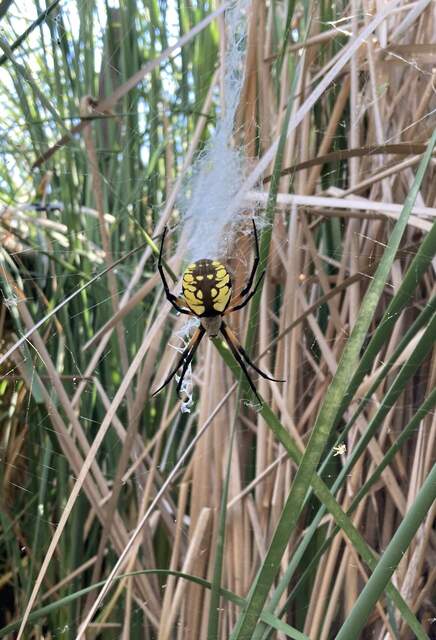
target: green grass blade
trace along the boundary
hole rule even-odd
[[[294,99],[299,76],[304,63],[304,57],[296,68],[292,78],[290,93],[282,126],[269,189],[265,215],[266,221],[269,226],[262,232],[259,250],[260,254],[259,267],[259,273],[266,269],[272,236],[272,229],[281,175],[281,171],[286,144],[288,127],[294,103]],[[245,344],[246,350],[250,353],[254,340],[256,323],[254,318],[258,317],[261,298],[264,282],[261,282],[254,296],[250,305],[250,313]],[[244,380],[244,390],[248,388]],[[305,38],[309,29],[307,28]]]
[[[336,640],[354,640],[358,638],[371,612],[386,586],[402,559],[419,527],[423,522],[436,497],[436,465],[434,465],[418,494],[416,499],[392,538],[379,562],[353,607],[350,614],[336,636]]]
[[[434,344],[436,337],[436,315],[433,315],[432,319],[410,357],[402,367],[385,396],[381,404],[376,413],[371,420],[367,428],[353,449],[349,458],[336,479],[332,490],[337,491],[353,467],[364,451],[371,438],[379,427],[403,391],[407,383],[417,370],[428,355],[429,351]]]
[[[360,555],[371,569],[376,567],[376,558],[361,535],[356,529],[348,516],[337,503],[330,490],[318,475],[314,474],[311,481],[315,494],[334,518],[336,522],[350,540]],[[291,459],[297,464],[301,463],[302,455],[289,433],[280,422],[268,404],[264,402],[260,414],[266,422],[274,434],[287,451]],[[421,626],[399,593],[390,583],[387,587],[387,592],[409,626],[420,640],[426,640],[426,636]],[[234,372],[238,372],[238,367],[236,363],[220,342],[216,340],[215,344],[226,362]],[[260,624],[250,637],[251,640],[260,636],[265,629],[265,625]],[[317,513],[315,530],[324,512],[318,517]],[[272,613],[272,608],[268,607],[261,613]],[[275,594],[275,606],[282,594]],[[301,558],[307,546],[303,550],[298,549]],[[292,562],[290,566],[298,566]]]
[[[360,402],[357,408],[346,424],[337,440],[320,468],[320,474],[327,466],[333,457],[335,447],[345,440],[346,436],[371,399],[373,394],[381,383],[389,373],[401,354],[421,328],[424,327],[433,316],[436,311],[436,297],[433,297],[428,303],[412,325],[409,328],[388,360],[384,365],[374,381]],[[407,373],[411,374],[411,371],[404,370],[404,383],[406,383],[408,378]],[[428,347],[432,348],[430,341]],[[429,341],[432,340],[430,334]],[[425,357],[425,351],[422,356]]]
[[[432,299],[405,335],[363,399],[355,413],[347,424],[336,444],[342,442],[351,425],[363,409],[367,401],[380,383],[384,379],[399,355],[409,343],[411,339],[424,324],[433,317],[436,309],[436,299]],[[436,399],[436,394],[432,393],[419,409],[413,418],[401,434],[396,443],[387,452],[376,471],[355,496],[347,514],[351,514],[361,500],[391,461],[400,448],[408,438],[412,436],[420,421],[432,407]],[[326,507],[322,504],[309,526],[302,541],[294,553],[291,560],[274,593],[268,606],[268,610],[274,611],[291,580],[326,511]],[[404,385],[411,378],[425,356],[428,348],[428,344],[432,341],[432,332],[425,338],[416,360],[416,353],[412,356],[404,370],[408,374],[403,377]],[[321,556],[328,547],[337,531],[324,542],[300,578],[289,597],[290,599],[317,564]],[[361,455],[364,451],[368,442],[380,424],[382,418],[376,414],[373,418],[374,422],[369,425],[370,431],[362,435],[364,439],[362,446],[357,443]],[[332,488],[333,493],[337,492],[351,471],[352,466],[347,462],[339,477],[335,481]],[[392,404],[392,396],[387,398],[388,404]],[[320,474],[326,466],[325,462],[320,470]],[[354,463],[358,460],[360,456],[355,456]],[[253,640],[259,637],[256,631]],[[397,391],[397,398],[403,387]],[[305,501],[309,501],[309,493]],[[393,389],[397,388],[394,382]]]
[[[353,545],[359,554],[370,568],[375,568],[376,564],[376,560],[374,555],[361,535],[354,526],[347,513],[345,514],[333,496],[330,490],[315,473],[312,478],[312,485],[317,496],[333,516],[336,522]],[[270,427],[278,437],[294,461],[299,463],[301,459],[301,454],[293,443],[288,433],[279,422],[275,415],[267,405],[264,405],[262,416]],[[386,590],[388,594],[392,599],[403,617],[420,640],[426,640],[425,634],[421,626],[397,590],[389,583]]]
[[[337,407],[341,405],[349,383],[350,372],[354,373],[358,365],[359,354],[384,287],[423,179],[436,141],[435,130],[420,164],[412,187],[407,197],[401,214],[394,228],[387,246],[362,303],[359,315],[350,337],[345,347],[334,378],[326,393],[325,399],[317,418],[304,455],[296,475],[265,558],[247,597],[247,607],[242,613],[231,636],[232,640],[241,640],[251,638],[273,582],[280,565],[280,561],[299,516],[308,489],[335,422],[337,411]]]
[[[96,589],[104,585],[105,581],[100,581],[57,600],[50,604],[33,611],[29,615],[28,621],[33,622],[57,611]],[[129,572],[118,576],[114,579],[118,581],[128,577],[132,577],[142,575],[156,575],[165,577],[174,576],[188,581],[199,586],[210,589],[212,585],[206,580],[192,575],[177,571],[162,569],[147,569],[134,572]],[[275,618],[272,614],[267,613],[263,618],[270,626],[296,640],[309,640],[308,637],[292,627]],[[221,595],[231,602],[239,606],[243,606],[244,600],[232,592],[226,589],[221,589]],[[17,630],[21,622],[21,618],[0,629],[0,638]]]
[[[217,540],[215,550],[214,567],[209,608],[208,626],[207,637],[210,640],[219,637],[220,603],[222,574],[223,572],[224,550],[227,515],[227,508],[230,480],[230,476],[232,467],[231,463],[238,421],[236,417],[233,422],[229,445],[226,467],[226,473],[224,481],[220,505],[220,511],[218,525]],[[241,384],[239,384],[238,391],[237,406],[239,406],[241,391]],[[240,372],[239,377],[241,382],[242,372]]]
[[[429,412],[433,410],[436,405],[436,388],[424,402],[393,445],[389,449],[374,472],[357,493],[347,511],[347,517],[352,514],[373,485],[379,480],[384,470],[391,462],[400,449],[415,432],[420,423]],[[312,521],[302,541],[293,556],[292,560],[272,597],[266,610],[274,612],[296,569],[322,518],[325,514],[326,508],[322,506]],[[300,577],[297,583],[288,596],[286,602],[277,614],[280,618],[286,611],[298,591],[318,564],[323,554],[329,547],[340,528],[336,527],[332,534],[326,539]],[[414,622],[412,622],[411,628],[415,630],[415,634],[420,637],[418,631],[413,626]],[[269,632],[263,636],[264,640],[269,637]],[[419,630],[422,635],[423,631],[420,626]],[[255,632],[253,640],[258,637]]]
[[[8,349],[6,353],[0,356],[0,365],[8,359],[13,352],[26,342],[28,338],[52,317],[56,314],[66,305],[85,290],[104,276],[109,271],[135,253],[146,246],[149,242],[145,242],[140,245],[123,256],[101,271],[99,273],[77,289],[71,294],[64,299],[34,325],[31,329],[27,331],[16,341],[12,347]]]
[[[36,551],[40,547],[41,539],[42,523],[44,511],[44,505],[46,501],[50,462],[52,455],[52,444],[50,439],[46,438],[43,461],[42,459],[42,472],[38,494],[37,511],[35,521],[35,527],[32,547],[35,551],[35,553],[31,555],[30,567],[28,575],[28,580],[26,600],[29,598],[35,574],[35,565]]]
[[[10,51],[12,52],[21,45],[35,28],[44,22],[49,15],[56,7],[59,4],[60,0],[54,0],[44,11],[39,14],[37,18],[15,41],[10,47]],[[0,66],[4,64],[8,60],[8,56],[4,53],[0,58]]]
[[[436,255],[436,220],[431,229],[424,238],[417,252],[409,266],[398,290],[388,306],[369,343],[364,353],[357,369],[351,380],[343,401],[337,413],[337,420],[341,416],[349,398],[353,397],[355,392],[374,361],[381,348],[386,342],[400,314],[412,297],[418,283]]]
[[[232,429],[226,475],[220,506],[220,512],[217,541],[208,625],[208,638],[211,640],[218,637],[219,623],[219,595],[223,569],[224,547],[227,501],[230,477],[231,459],[237,423],[236,418]],[[260,252],[259,273],[266,267],[272,235],[272,226],[280,179],[280,175],[287,136],[287,131],[294,101],[295,92],[300,71],[302,67],[302,62],[293,76],[290,94],[281,130],[279,144],[274,164],[266,212],[266,218],[269,223],[269,227],[263,231],[260,240],[259,254]],[[254,339],[256,322],[254,321],[258,314],[262,291],[263,283],[262,281],[250,305],[250,313],[245,347],[250,352]],[[236,406],[240,405],[241,397],[247,393],[252,393],[244,376],[240,370],[238,375],[239,381]]]
[[[30,85],[35,95],[39,100],[44,108],[49,112],[61,130],[65,133],[67,129],[61,117],[51,103],[40,89],[29,70],[23,65],[17,62],[5,38],[0,35],[0,47],[3,49],[4,53],[10,61],[18,75],[22,77],[24,81]]]

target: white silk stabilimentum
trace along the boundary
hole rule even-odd
[[[183,228],[183,238],[187,239],[186,259],[191,262],[203,258],[225,257],[242,211],[247,209],[235,204],[235,197],[244,181],[247,162],[242,149],[236,148],[232,143],[236,111],[239,101],[244,78],[245,49],[246,45],[247,10],[249,3],[245,0],[241,0],[225,14],[227,48],[224,63],[224,111],[219,115],[215,133],[195,162],[183,196],[179,204]]]
[[[248,0],[241,0],[225,13],[226,40],[227,46],[223,64],[224,68],[223,97],[224,111],[219,115],[215,132],[195,161],[178,204],[181,216],[182,228],[181,238],[186,241],[185,259],[190,262],[205,258],[226,258],[234,234],[241,219],[241,213],[246,210],[246,206],[237,205],[235,197],[243,184],[246,171],[247,161],[243,151],[232,144],[236,110],[239,103],[244,77],[244,73]],[[181,412],[190,412],[193,390],[191,366],[190,364],[180,390],[184,400],[181,405]],[[198,320],[192,318],[177,334],[180,339],[190,334],[193,324],[198,325]]]

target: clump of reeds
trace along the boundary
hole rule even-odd
[[[435,290],[432,263],[436,248],[435,111],[435,6],[432,2],[251,4],[247,10],[245,70],[231,144],[244,151],[246,167],[231,202],[262,219],[261,269],[267,268],[266,280],[248,309],[231,316],[232,325],[254,360],[284,383],[256,382],[264,403],[259,408],[232,358],[219,340],[203,342],[194,364],[192,412],[182,413],[173,387],[153,399],[152,391],[174,364],[178,351],[169,347],[184,320],[169,309],[156,268],[156,254],[163,225],[171,226],[165,257],[177,291],[186,245],[177,202],[196,157],[211,143],[223,105],[226,40],[223,4],[213,15],[209,3],[161,5],[131,1],[117,9],[90,1],[77,8],[54,3],[36,20],[12,5],[4,18],[0,75],[3,90],[0,248],[2,299],[0,311],[1,375],[0,637],[84,637],[119,638],[279,639],[426,638],[434,634],[435,419]],[[237,290],[243,287],[252,259],[252,240],[241,230],[227,256]]]

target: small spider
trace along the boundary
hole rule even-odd
[[[338,445],[333,447],[333,451],[336,452],[332,455],[337,456],[342,456],[346,453],[347,449],[346,444],[344,443]]]
[[[232,284],[230,276],[225,266],[219,260],[202,259],[190,264],[184,272],[182,282],[182,296],[178,297],[170,292],[162,264],[162,255],[167,228],[165,227],[162,238],[158,263],[158,268],[163,284],[167,299],[178,312],[200,318],[200,325],[195,331],[189,343],[180,356],[175,366],[163,383],[152,395],[156,395],[167,385],[175,375],[180,367],[182,367],[181,375],[177,385],[177,394],[181,391],[183,379],[203,336],[214,338],[220,331],[245,375],[253,392],[261,405],[262,402],[247,370],[245,362],[266,379],[278,382],[282,381],[270,377],[256,366],[251,360],[234,333],[226,324],[223,317],[228,314],[241,309],[251,300],[264,276],[264,270],[253,288],[252,287],[259,263],[259,245],[256,227],[253,219],[253,229],[255,244],[255,258],[252,270],[246,285],[238,296],[232,297]]]

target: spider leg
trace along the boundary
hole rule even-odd
[[[240,296],[243,297],[249,292],[254,280],[255,275],[257,270],[260,258],[258,237],[257,232],[256,226],[253,218],[252,220],[254,237],[255,243],[255,258],[251,272],[248,280],[246,285],[242,291],[241,290]]]
[[[185,309],[180,306],[183,302],[181,298],[178,298],[173,294],[170,291],[163,267],[162,260],[163,251],[164,243],[167,231],[167,226],[165,226],[162,236],[161,244],[160,249],[158,261],[158,269],[163,285],[166,297],[168,300],[177,311],[184,314],[192,315],[189,310]]]
[[[238,339],[231,329],[222,321],[221,330],[226,339],[228,338],[227,343],[231,342],[233,346],[238,352],[248,365],[252,367],[255,371],[264,378],[271,381],[280,382],[285,382],[285,380],[279,379],[275,379],[269,376],[254,364],[249,357],[247,353],[240,343]]]
[[[226,331],[227,328],[224,322],[221,325],[221,331],[232,353],[242,370],[251,388],[259,403],[262,405],[263,403],[249,374],[245,364],[237,348],[233,343]]]
[[[259,253],[259,245],[257,231],[254,220],[252,220],[253,226],[253,231],[255,242],[255,258],[249,278],[246,285],[243,289],[231,302],[233,306],[226,310],[226,314],[243,308],[251,299],[255,295],[256,291],[262,280],[265,274],[265,270],[260,276],[255,286],[253,291],[249,292],[254,282],[254,278],[258,268],[260,258]],[[248,294],[248,296],[244,301],[243,299]]]
[[[183,380],[183,376],[185,375],[187,367],[192,359],[193,356],[199,344],[199,343],[205,332],[205,330],[201,327],[197,328],[187,346],[181,354],[176,363],[176,364],[167,377],[163,383],[158,389],[153,392],[153,396],[157,395],[171,380],[175,375],[182,364],[187,361],[187,365],[183,367],[183,370],[181,380]]]
[[[245,299],[239,304],[230,307],[225,311],[225,315],[232,312],[239,310],[246,306],[251,299],[255,294],[259,286],[265,275],[266,271],[263,271],[258,280],[254,288]],[[234,302],[238,302],[243,297],[242,293],[235,297]]]
[[[190,352],[187,356],[184,362],[179,381],[177,385],[177,393],[180,398],[180,393],[184,377],[191,361],[192,361],[194,355],[199,345],[201,340],[206,332],[204,328],[200,325],[201,326],[197,329],[198,335],[195,340]]]

